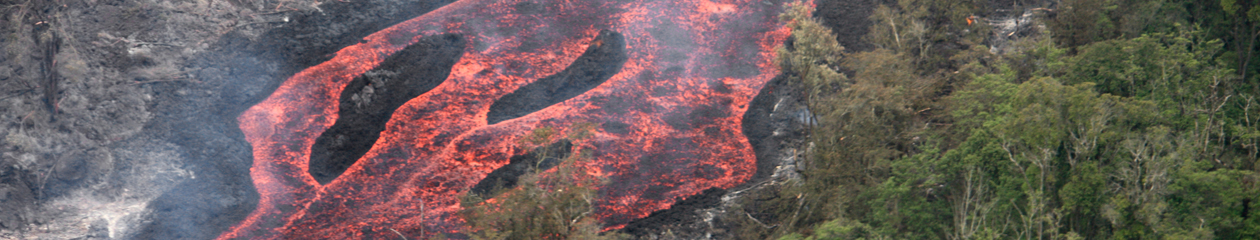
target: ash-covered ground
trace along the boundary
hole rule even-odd
[[[205,239],[215,237],[253,210],[259,197],[249,176],[252,154],[235,121],[238,114],[262,99],[293,73],[331,58],[335,51],[387,26],[428,12],[452,1],[385,0],[0,0],[0,50],[0,183],[0,239]],[[734,189],[707,191],[669,209],[628,225],[626,231],[645,238],[723,238],[723,214],[740,196],[791,177],[791,162],[802,153],[803,127],[808,115],[781,76],[763,88],[746,113],[744,130],[757,152],[758,170],[755,179]],[[839,31],[843,44],[859,46],[874,0],[819,0],[820,15]]]
[[[136,1],[1,0],[0,38],[0,62],[0,158],[0,239],[94,239],[117,238],[164,239],[211,239],[252,211],[258,198],[248,173],[253,157],[234,120],[239,113],[264,97],[294,72],[328,59],[331,53],[379,29],[440,7],[448,1],[230,0],[226,1],[140,0]]]

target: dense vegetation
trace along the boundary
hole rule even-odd
[[[809,158],[799,163],[803,178],[762,201],[761,208],[742,210],[768,212],[753,225],[735,228],[742,238],[814,239],[1260,239],[1260,161],[1256,160],[1260,139],[1260,83],[1256,41],[1260,34],[1260,7],[1250,1],[1138,0],[1066,0],[1034,10],[1038,1],[1015,1],[1015,14],[1029,9],[1045,27],[1030,27],[1030,32],[1004,36],[1015,40],[999,51],[990,51],[994,29],[977,16],[995,12],[986,0],[897,0],[878,7],[870,17],[873,23],[865,40],[879,47],[866,52],[845,52],[832,32],[810,16],[812,8],[793,4],[782,17],[793,30],[793,42],[780,51],[783,70],[799,83],[818,124],[811,127]]]

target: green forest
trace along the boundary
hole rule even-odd
[[[981,16],[995,12],[990,0],[897,0],[878,5],[869,18],[872,24],[863,39],[875,48],[849,52],[836,41],[836,34],[811,15],[816,10],[805,4],[791,5],[781,17],[792,29],[792,43],[779,51],[782,69],[799,87],[818,123],[809,128],[809,154],[800,166],[802,178],[761,199],[769,202],[743,211],[768,212],[757,222],[744,222],[737,237],[750,239],[1260,239],[1260,161],[1256,160],[1260,133],[1260,85],[1256,38],[1260,36],[1260,3],[1232,0],[1062,0],[1049,8],[1015,0],[1014,13],[1028,12],[1036,24],[1002,49],[990,49],[996,29]]]
[[[741,199],[740,207],[726,212],[727,235],[742,239],[1260,239],[1260,101],[1260,45],[1260,3],[1233,0],[1083,0],[998,2],[985,0],[885,0],[871,11],[869,29],[861,40],[874,46],[860,51],[847,50],[807,3],[788,4],[781,18],[792,31],[791,39],[777,53],[783,73],[814,117],[808,128],[804,158],[795,163],[799,178]],[[584,154],[568,157],[554,176],[532,173],[524,177],[526,185],[508,190],[509,197],[490,205],[468,196],[462,216],[469,221],[473,239],[585,239],[630,237],[613,232],[598,233],[599,225],[588,217],[593,186],[603,181],[566,168]],[[562,139],[581,140],[582,130],[567,138],[550,129],[538,129],[520,144],[529,149]],[[1012,21],[1023,21],[1024,28],[1008,33],[998,31],[995,5],[1002,5]],[[538,212],[532,205],[564,211]],[[541,159],[552,153],[536,152]],[[511,209],[505,214],[490,209]]]

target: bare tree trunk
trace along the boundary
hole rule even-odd
[[[954,199],[954,212],[955,232],[950,238],[957,240],[971,239],[979,229],[983,227],[990,211],[994,205],[982,175],[978,175],[975,168],[969,167],[963,178],[964,179],[962,192],[955,194],[960,197]]]

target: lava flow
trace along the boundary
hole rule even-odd
[[[549,126],[564,127],[580,121],[602,124],[581,147],[593,150],[593,160],[583,162],[583,168],[610,181],[599,189],[595,213],[605,225],[615,228],[655,211],[668,208],[677,198],[690,196],[712,187],[729,188],[749,180],[755,170],[755,156],[741,129],[741,118],[754,94],[779,72],[774,63],[774,50],[789,34],[777,18],[782,2],[754,0],[532,0],[463,0],[375,33],[357,44],[338,51],[335,58],[294,75],[264,101],[244,112],[238,119],[248,141],[253,145],[255,161],[250,174],[262,198],[252,214],[219,238],[266,238],[331,239],[413,236],[461,230],[458,197],[493,170],[508,163],[509,156],[524,153],[515,143],[532,129]],[[349,81],[380,64],[388,56],[428,35],[463,34],[467,47],[443,83],[398,107],[370,150],[342,174],[323,186],[308,173],[308,160],[314,140],[338,119],[338,98]],[[603,83],[583,94],[523,116],[488,125],[487,112],[496,100],[532,82],[561,71],[596,42],[591,40],[604,28],[624,35],[627,60],[619,72]]]

